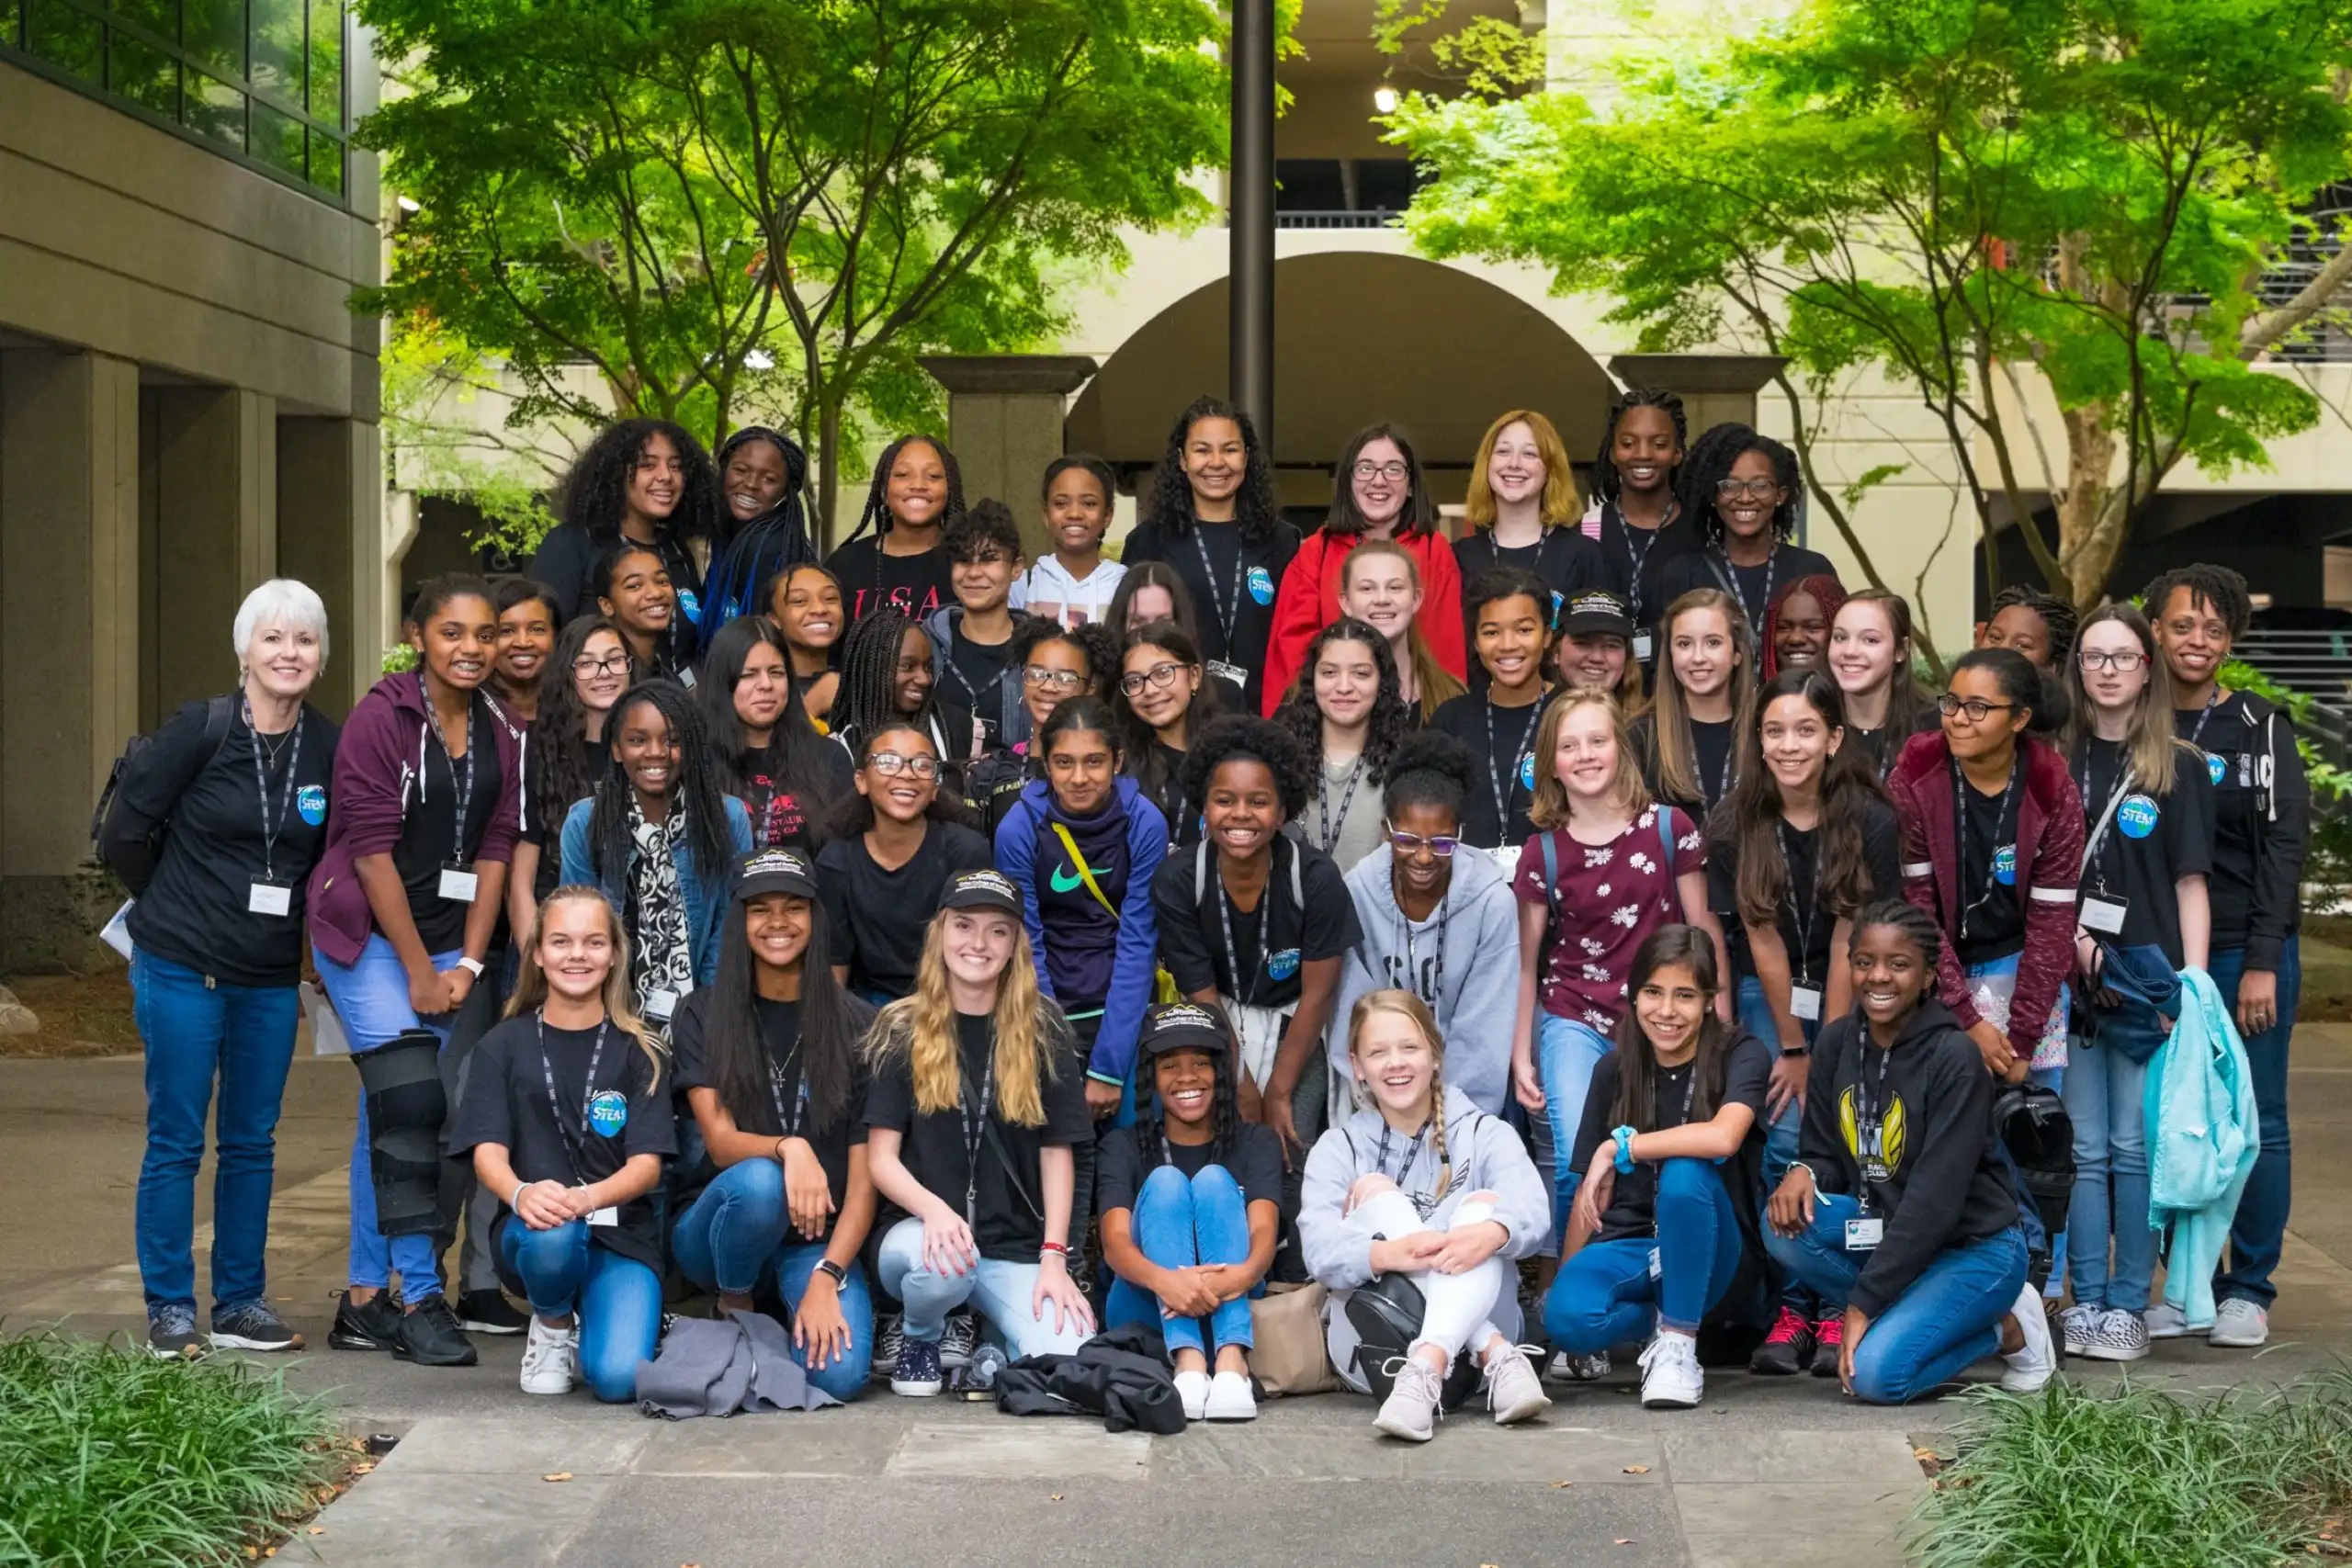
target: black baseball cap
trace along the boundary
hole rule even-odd
[[[1566,604],[1560,628],[1564,635],[1612,635],[1630,639],[1634,634],[1629,605],[1621,596],[1605,590],[1593,590],[1577,594]]]
[[[1024,912],[1021,893],[1015,885],[1001,873],[989,867],[958,872],[947,880],[938,905],[939,910],[984,908],[996,910],[1021,919]]]
[[[1229,1028],[1221,1011],[1195,1002],[1184,1001],[1148,1007],[1143,1018],[1138,1037],[1138,1052],[1145,1058],[1181,1049],[1193,1049],[1219,1055],[1230,1046]]]
[[[811,866],[806,858],[789,849],[773,848],[753,852],[741,859],[732,899],[739,904],[770,894],[786,894],[813,900],[819,895]]]

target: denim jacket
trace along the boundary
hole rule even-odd
[[[713,886],[703,884],[688,844],[682,840],[673,850],[679,885],[689,911],[688,941],[697,985],[709,985],[715,980],[732,884],[732,874]],[[582,884],[599,886],[618,908],[627,909],[630,867],[613,868],[601,877],[591,867],[589,829],[594,798],[573,804],[561,830],[561,880],[564,885]],[[748,854],[753,846],[748,811],[740,799],[725,796],[729,838],[737,855]]]

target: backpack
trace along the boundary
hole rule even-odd
[[[132,737],[113,764],[95,807],[88,833],[100,860],[105,860],[104,849],[108,824],[119,802],[122,783],[148,752],[156,737],[153,733]],[[233,696],[222,694],[207,702],[200,762],[169,792],[174,802],[221,751],[233,727],[237,710]],[[168,818],[148,836],[152,858],[160,859],[168,825]]]
[[[1546,829],[1537,835],[1544,868],[1546,903],[1552,916],[1544,955],[1548,958],[1551,942],[1556,939],[1559,920],[1558,890],[1559,867],[1558,852],[1553,830]],[[1656,807],[1663,865],[1668,892],[1661,895],[1663,911],[1669,916],[1676,914],[1670,892],[1675,881],[1672,866],[1674,847],[1671,820],[1674,808],[1660,801]]]

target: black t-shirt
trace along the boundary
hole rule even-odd
[[[1036,1261],[1045,1235],[1040,1155],[1045,1146],[1072,1146],[1092,1139],[1092,1120],[1085,1101],[1083,1064],[1057,1013],[1051,1020],[1053,1033],[1040,1032],[1040,1049],[1057,1033],[1061,1039],[1051,1074],[1041,1086],[1045,1120],[1040,1127],[1022,1127],[1002,1118],[995,1088],[988,1095],[986,1115],[1015,1168],[1013,1176],[971,1111],[979,1104],[982,1082],[995,1083],[989,1069],[996,1039],[991,1018],[957,1014],[960,1105],[955,1110],[918,1113],[909,1053],[899,1050],[878,1066],[865,1098],[867,1127],[897,1130],[904,1135],[900,1160],[924,1189],[967,1215],[983,1258],[1026,1264]]]
[[[835,575],[848,602],[849,617],[852,625],[886,603],[920,621],[944,606],[955,604],[950,566],[944,548],[936,546],[915,555],[895,556],[884,553],[876,537],[854,540],[833,552],[825,564]]]
[[[1817,903],[1819,829],[1801,829],[1778,822],[1775,834],[1785,863],[1784,895],[1779,908],[1777,926],[1790,962],[1793,983],[1825,987],[1830,970],[1837,916]],[[1708,864],[1710,905],[1722,917],[1736,974],[1752,976],[1756,972],[1738,908],[1737,886],[1740,845],[1736,835],[1710,840]],[[1892,807],[1874,799],[1865,807],[1861,848],[1872,886],[1867,902],[1901,897],[1899,822]]]
[[[1701,588],[1726,589],[1743,607],[1753,637],[1760,637],[1770,598],[1789,583],[1812,575],[1838,576],[1834,566],[1824,555],[1789,543],[1778,543],[1765,562],[1750,567],[1732,564],[1719,545],[1681,555],[1659,570],[1661,598],[1651,611],[1659,615],[1681,593]]]
[[[576,1030],[543,1029],[537,1014],[506,1020],[483,1035],[469,1060],[465,1092],[448,1128],[449,1153],[460,1156],[485,1143],[504,1146],[519,1181],[554,1180],[568,1186],[605,1180],[638,1155],[674,1156],[678,1146],[669,1083],[655,1086],[653,1065],[638,1043],[617,1028]],[[647,1195],[621,1206],[616,1226],[590,1226],[590,1239],[657,1269],[662,1265],[657,1185]],[[509,1209],[499,1216],[500,1224],[519,1223]],[[552,1106],[547,1084],[555,1084]]]
[[[862,995],[896,998],[911,993],[925,931],[951,874],[992,864],[990,846],[978,833],[958,825],[934,822],[928,825],[925,840],[905,864],[894,871],[885,870],[868,853],[863,834],[854,834],[828,844],[818,857],[819,885],[832,942],[831,962],[847,967],[849,987]]]
[[[1262,1201],[1281,1203],[1285,1167],[1278,1136],[1268,1126],[1246,1122],[1238,1124],[1233,1146],[1220,1163],[1236,1180],[1247,1202]],[[1132,1127],[1104,1133],[1098,1146],[1096,1170],[1096,1213],[1132,1208],[1148,1172],[1143,1166],[1138,1138]],[[1159,1140],[1164,1163],[1173,1165],[1187,1179],[1210,1165],[1213,1145],[1177,1145],[1163,1138]]]
[[[766,750],[744,754],[740,765],[744,783],[743,798],[749,814],[755,844],[762,848],[787,848],[811,855],[814,824],[854,788],[854,765],[842,747],[826,740],[812,747],[820,780],[814,795],[782,788],[777,776],[782,761],[779,747],[773,743]]]
[[[1964,782],[1960,791],[1965,802],[1958,866],[1961,905],[1960,931],[1953,937],[1954,953],[1963,965],[1975,965],[2023,951],[2026,926],[2017,886],[2018,869],[2016,850],[2018,799],[2022,794],[2021,780],[2018,788],[1988,796]]]
[[[1280,1010],[1294,1007],[1302,993],[1304,963],[1340,956],[1363,938],[1351,898],[1340,870],[1328,855],[1284,832],[1276,838],[1266,886],[1254,911],[1235,909],[1224,894],[1214,847],[1171,857],[1163,863],[1153,882],[1161,955],[1179,990],[1189,995],[1212,988],[1246,1004]],[[1301,899],[1292,896],[1292,857],[1297,857]],[[1232,945],[1227,948],[1220,907],[1231,916]],[[1233,972],[1238,964],[1248,978],[1237,986]],[[1204,890],[1200,884],[1203,870],[1213,886]]]
[[[1669,601],[1660,596],[1662,571],[1670,562],[1699,548],[1696,530],[1678,515],[1657,530],[1628,526],[1615,502],[1604,502],[1597,544],[1600,583],[1626,601],[1636,630],[1651,629]]]
[[[816,1110],[807,1103],[799,1054],[799,1003],[755,998],[753,1004],[769,1067],[769,1091],[748,1105],[726,1105],[739,1130],[772,1138],[797,1136],[808,1140],[824,1170],[838,1216],[848,1190],[851,1147],[866,1142],[864,1106],[866,1079],[862,1055],[857,1056],[851,1095],[842,1112],[830,1122],[820,1121]],[[707,1021],[715,989],[702,987],[687,997],[672,1023],[673,1083],[682,1103],[688,1089],[716,1088],[707,1064]],[[690,1139],[695,1168],[682,1172],[673,1190],[673,1215],[696,1201],[718,1171],[697,1135]],[[681,1119],[691,1114],[681,1103]]]
[[[542,776],[546,768],[547,747],[543,739],[526,750],[525,763],[529,807],[518,835],[519,841],[535,845],[540,851],[534,879],[533,896],[535,903],[543,903],[560,886],[561,867],[560,838],[564,817],[578,800],[566,802],[560,813],[549,817],[541,812]],[[596,783],[609,768],[610,748],[603,739],[583,740],[586,787],[577,798],[591,798]]]
[[[1481,849],[1521,843],[1535,831],[1529,815],[1532,801],[1534,733],[1544,705],[1541,701],[1521,708],[1497,707],[1477,693],[1448,699],[1432,716],[1430,728],[1463,742],[1474,759],[1474,784],[1466,799],[1460,826],[1463,841]]]
[[[1498,568],[1512,568],[1532,572],[1551,590],[1551,602],[1542,607],[1548,623],[1555,622],[1563,605],[1580,592],[1607,585],[1598,547],[1575,524],[1545,528],[1535,545],[1506,547],[1496,545],[1491,528],[1474,528],[1453,542],[1453,548],[1465,593],[1465,648],[1470,651],[1473,682],[1483,681],[1484,671],[1476,660],[1476,615],[1465,591],[1480,573]]]
[[[503,782],[502,761],[491,728],[497,722],[484,702],[475,701],[469,716],[466,756],[452,760],[444,750],[436,723],[429,719],[424,729],[423,774],[408,794],[401,837],[392,854],[404,884],[416,930],[428,953],[441,953],[461,948],[470,904],[443,897],[439,890],[442,871],[461,862],[467,871],[479,871],[473,861]]]
[[[1011,669],[1012,639],[993,645],[979,643],[963,635],[959,625],[949,636],[943,662],[946,694],[958,711],[969,716],[961,730],[967,733],[975,719],[980,727],[982,750],[993,750],[1003,745],[1003,682],[1020,679]]]
[[[1147,520],[1129,535],[1121,557],[1127,569],[1153,560],[1165,562],[1184,582],[1197,618],[1200,650],[1204,661],[1227,663],[1247,672],[1238,698],[1240,711],[1260,712],[1263,672],[1277,593],[1284,575],[1300,547],[1299,533],[1288,524],[1277,522],[1264,541],[1245,545],[1238,524],[1193,524],[1181,537]],[[1237,700],[1230,682],[1219,691],[1229,705]]]
[[[2117,805],[2081,882],[2081,893],[2123,898],[2128,903],[2120,933],[2097,933],[2117,946],[2159,946],[2175,970],[2184,964],[2176,888],[2178,877],[2211,872],[2213,838],[2212,784],[2200,757],[2177,748],[2170,790],[2163,799],[2124,784],[2125,760],[2122,745],[2093,737],[2078,750],[2071,764],[2084,801],[2086,834],[2096,833],[2111,797]]]
[[[168,822],[160,856],[128,918],[130,934],[139,949],[220,980],[250,987],[290,987],[299,979],[303,951],[306,881],[323,846],[338,725],[306,706],[295,728],[258,742],[233,697],[228,732],[215,746],[206,743],[209,702],[190,702],[157,732],[122,784],[121,806],[147,822]],[[253,912],[254,884],[265,880],[287,891],[288,909],[282,916]]]
[[[1689,720],[1696,779],[1702,799],[1695,804],[1702,819],[1729,794],[1736,778],[1735,720],[1707,721]]]
[[[1756,1117],[1737,1155],[1720,1168],[1742,1213],[1754,1213],[1762,1204],[1762,1156],[1767,1133],[1765,1111],[1772,1055],[1756,1036],[1740,1031],[1728,1044],[1721,1105],[1738,1103],[1749,1106]],[[1637,1160],[1634,1171],[1616,1175],[1610,1207],[1602,1213],[1599,1241],[1656,1235],[1656,1166]],[[1573,1169],[1582,1175],[1601,1145],[1611,1142],[1623,1053],[1613,1049],[1594,1069],[1573,1155]],[[1685,1107],[1695,1109],[1694,1061],[1673,1069],[1652,1066],[1653,1125],[1636,1130],[1654,1133],[1681,1127],[1691,1120]]]

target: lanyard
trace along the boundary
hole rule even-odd
[[[2188,737],[2190,744],[2201,747],[2201,735],[2222,694],[2217,682]]]
[[[609,1029],[609,1017],[600,1020],[596,1039],[590,1056],[581,1097],[580,1126],[575,1132],[561,1106],[552,1068],[546,1048],[544,1010],[537,1015],[537,1043],[552,1119],[571,1161],[575,1181],[585,1184],[585,1138],[590,1127],[588,1108],[596,1092],[594,1080]]]
[[[993,1054],[991,1050],[982,1076],[977,1113],[967,1097],[959,1097],[959,1118],[963,1145],[967,1156],[966,1213],[967,1225],[977,1227],[977,1177],[993,1087]]]
[[[1317,798],[1318,846],[1328,853],[1334,852],[1336,831],[1344,829],[1352,801],[1364,770],[1365,758],[1361,754],[1348,773],[1338,816],[1338,826],[1336,830],[1329,809],[1329,771],[1318,767]]]
[[[1683,1091],[1679,1120],[1676,1126],[1688,1126],[1695,1102],[1696,1075],[1696,1056],[1690,1062],[1686,1063],[1680,1070],[1686,1075],[1682,1086]],[[1660,1067],[1659,1071],[1668,1077],[1670,1082],[1671,1076],[1677,1069]]]
[[[1737,568],[1729,560],[1727,549],[1719,549],[1716,553],[1724,564],[1725,576],[1755,635],[1759,637],[1764,634],[1765,613],[1749,608]],[[1764,564],[1763,596],[1764,609],[1770,611],[1777,566],[1777,542],[1776,540]]]
[[[1212,862],[1209,870],[1214,883],[1224,942],[1227,975],[1234,987],[1232,994],[1244,1004],[1254,1005],[1259,982],[1267,962],[1274,878],[1273,854],[1270,848],[1267,878],[1258,908],[1257,953],[1256,964],[1249,973],[1246,990],[1238,961],[1230,912],[1220,869]]]
[[[2022,774],[2023,760],[2021,755],[2013,760],[2011,775],[2004,790],[1995,822],[1994,840],[1983,871],[1984,891],[1973,898],[1967,897],[1970,861],[1966,853],[1968,811],[1967,786],[1962,770],[1956,759],[1951,763],[1955,793],[1955,838],[1962,885],[1958,891],[1965,901],[1957,922],[1956,940],[1967,940],[1970,918],[1991,899],[2000,886],[1996,874],[2001,840],[2010,820],[2009,814]]]
[[[797,1096],[793,1112],[787,1115],[779,1082],[783,1070],[782,1065],[771,1062],[768,1077],[768,1089],[782,1136],[797,1137],[802,1134],[808,1101],[808,1094],[805,1065],[797,1073]],[[796,1038],[793,1051],[786,1058],[787,1062],[795,1060],[799,1053],[800,1040]]]
[[[1610,510],[1613,512],[1631,567],[1627,595],[1632,624],[1638,629],[1643,626],[1643,598],[1642,581],[1648,555],[1654,551],[1659,537],[1679,513],[1679,505],[1670,503],[1668,512],[1657,529],[1639,529],[1626,522],[1621,505],[1611,502]],[[1647,541],[1637,551],[1633,541],[1636,534],[1644,535]]]
[[[1405,1189],[1408,1177],[1416,1163],[1431,1123],[1426,1120],[1420,1129],[1417,1131],[1408,1151],[1403,1165],[1392,1179],[1400,1190]],[[1392,1130],[1384,1119],[1375,1158],[1375,1172],[1383,1176],[1387,1176],[1386,1164],[1389,1154]]]
[[[1777,820],[1774,825],[1783,858],[1786,893],[1792,921],[1798,936],[1798,951],[1794,955],[1797,981],[1807,986],[1812,984],[1810,970],[1810,951],[1813,934],[1817,928],[1819,881],[1819,868],[1816,861],[1812,886],[1805,899],[1800,900],[1797,895],[1794,870],[1794,859],[1785,820]]]
[[[2087,839],[2078,876],[2098,867],[2097,887],[2103,894],[2108,888],[2103,868],[2099,863],[2102,850],[2120,805],[2132,787],[2133,780],[2128,759],[2119,755],[2119,769],[2115,785]],[[2085,744],[2080,795],[2086,803],[2092,796],[2090,742]]]
[[[1891,1103],[1884,1091],[1893,1049],[1876,1047],[1864,1032],[1858,1032],[1858,1047],[1865,1053],[1864,1061],[1858,1061],[1854,1089],[1857,1101],[1856,1120],[1859,1175],[1856,1195],[1859,1208],[1867,1213],[1871,1206],[1871,1183],[1887,1180],[1888,1171],[1883,1158],[1883,1124],[1886,1110]],[[1878,1062],[1876,1094],[1866,1092],[1865,1077],[1867,1056],[1874,1053]]]
[[[986,720],[979,711],[983,696],[995,694],[1001,688],[1012,668],[1008,656],[1008,662],[1000,668],[996,675],[984,689],[976,689],[964,673],[954,656],[951,649],[943,655],[939,662],[962,689],[976,719]]]
[[[1421,987],[1416,946],[1414,922],[1405,914],[1400,902],[1398,911],[1403,931],[1408,986],[1434,1010],[1438,1008],[1442,990],[1444,957],[1450,917],[1450,885],[1441,895],[1438,907],[1438,944],[1431,984],[1425,993]]]
[[[1508,778],[1496,767],[1497,750],[1494,716],[1495,705],[1490,700],[1481,705],[1486,725],[1487,773],[1498,816],[1498,844],[1509,842],[1510,821],[1510,801],[1518,784],[1521,764],[1528,749],[1544,707],[1542,701],[1531,705],[1520,737],[1512,751]]]
[[[1695,723],[1689,725],[1692,738],[1691,750],[1693,768],[1702,798],[1702,815],[1709,814],[1728,794],[1732,786],[1737,745],[1726,724],[1725,744],[1715,792],[1710,795],[1707,789],[1707,778],[1699,764]]]
[[[475,787],[475,766],[479,750],[473,743],[478,728],[473,721],[472,705],[469,700],[464,766],[461,776],[455,759],[448,754],[438,719],[432,706],[422,671],[418,675],[419,691],[425,702],[427,720],[425,728],[449,764],[456,801],[451,857],[452,864],[465,861],[465,824]],[[419,770],[419,803],[425,796],[425,779],[421,740]]]
[[[1204,578],[1209,588],[1215,617],[1224,643],[1220,653],[1230,658],[1239,608],[1244,592],[1245,570],[1239,539],[1236,537],[1237,557],[1230,604],[1219,586],[1215,568],[1200,535],[1200,523],[1196,520],[1191,538],[1202,565]]]
[[[300,710],[290,740],[284,785],[274,824],[271,816],[271,807],[260,732],[253,727],[253,716],[249,700],[243,703],[243,716],[252,739],[252,750],[260,801],[264,838],[265,882],[274,884],[274,847],[291,812],[299,766],[305,715]]]

